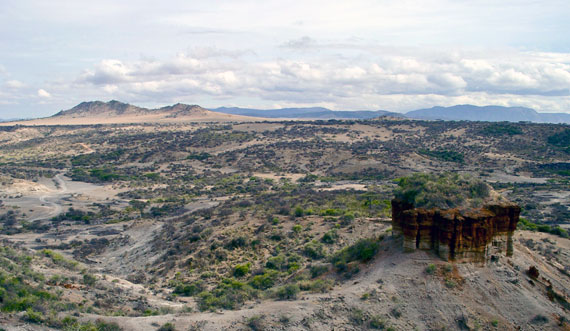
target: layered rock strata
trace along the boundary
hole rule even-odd
[[[484,262],[494,255],[500,255],[513,256],[513,234],[519,219],[520,207],[513,204],[490,204],[478,209],[463,210],[455,209],[430,209],[416,208],[411,204],[395,198],[392,202],[392,220],[393,236],[399,239],[405,251],[424,250],[434,250],[442,259],[460,262]]]

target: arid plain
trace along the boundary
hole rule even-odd
[[[111,329],[144,330],[175,328],[179,330],[262,329],[291,330],[331,329],[456,330],[544,330],[569,328],[570,244],[567,233],[570,223],[570,164],[570,126],[554,124],[423,121],[386,117],[370,120],[267,120],[214,113],[195,106],[175,105],[158,114],[143,109],[92,104],[48,119],[3,124],[0,128],[0,172],[1,272],[4,279],[21,279],[14,287],[28,295],[6,292],[1,323],[7,330],[77,329],[98,323]],[[514,236],[514,255],[481,264],[447,262],[427,250],[404,254],[391,235],[391,205],[397,178],[417,173],[467,173],[491,185],[497,193],[522,207],[521,220]],[[373,256],[361,260],[348,254],[352,247],[371,242],[375,247]],[[539,272],[538,278],[527,273],[533,265]]]

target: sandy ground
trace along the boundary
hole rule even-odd
[[[503,172],[497,171],[493,171],[486,180],[489,182],[493,182],[516,183],[524,183],[545,184],[549,178],[536,178],[520,175],[511,175]]]
[[[15,180],[15,183],[2,188],[2,198],[4,205],[1,209],[20,208],[27,216],[29,221],[48,219],[56,216],[70,207],[79,208],[85,208],[95,202],[108,202],[108,199],[116,199],[116,194],[124,190],[114,188],[110,185],[98,185],[84,182],[72,181],[68,178],[58,173],[53,179],[43,178],[36,183],[22,180]]]

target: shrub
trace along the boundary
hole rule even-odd
[[[485,183],[470,176],[453,173],[446,173],[441,175],[431,174],[417,173],[407,177],[401,178],[398,182],[398,188],[395,193],[397,198],[412,204],[416,207],[431,208],[438,208],[447,209],[462,206],[478,207],[481,201],[490,197],[490,187]]]
[[[73,331],[77,330],[84,331],[120,331],[122,330],[117,323],[113,322],[106,322],[99,319],[94,323],[90,322],[80,322],[74,317],[67,316],[60,321],[63,330],[68,331]]]
[[[375,315],[371,317],[369,321],[369,327],[373,329],[378,329],[382,330],[385,329],[386,325],[386,323],[384,319],[380,316],[379,315]]]
[[[156,331],[174,331],[176,330],[174,324],[173,324],[169,322],[164,324]]]
[[[83,283],[88,286],[94,286],[97,281],[97,277],[93,275],[86,273],[83,276]]]
[[[175,288],[173,292],[175,294],[181,295],[184,296],[193,296],[201,292],[205,289],[204,285],[202,281],[195,281],[195,282],[188,284],[178,284]]]
[[[266,267],[270,269],[278,270],[282,270],[286,269],[286,259],[284,255],[280,255],[273,257],[269,258],[267,262],[266,263]]]
[[[449,288],[455,288],[457,285],[458,284],[454,281],[450,279],[446,279],[445,282],[445,286]]]
[[[292,228],[293,232],[295,232],[297,234],[301,232],[302,230],[302,226],[298,224],[294,225]]]
[[[422,149],[418,150],[419,155],[420,154],[443,161],[449,162],[464,163],[464,155],[461,153],[455,151],[449,150],[437,150]]]
[[[303,253],[308,257],[312,258],[313,259],[320,259],[324,258],[326,254],[325,253],[323,244],[313,240],[305,245],[303,249]]]
[[[361,325],[363,324],[365,320],[365,316],[363,311],[360,309],[354,309],[350,314],[350,316],[349,317],[352,322],[357,325]]]
[[[536,314],[530,322],[533,324],[544,324],[548,322],[549,321],[547,317],[543,315],[539,314],[537,316]]]
[[[338,237],[338,235],[336,229],[333,229],[326,232],[321,239],[322,242],[328,244],[333,244],[336,240]]]
[[[40,252],[45,256],[51,258],[51,259],[54,264],[62,266],[69,269],[75,270],[78,264],[76,261],[74,261],[66,259],[60,254],[48,249],[44,249]]]
[[[33,308],[28,308],[24,316],[24,319],[29,322],[38,324],[42,323],[44,319],[44,315],[40,312],[37,312],[32,309]]]
[[[341,218],[341,224],[344,226],[346,226],[350,224],[354,221],[355,217],[354,213],[350,212],[346,212]]]
[[[278,277],[278,272],[274,270],[267,270],[261,275],[255,275],[249,283],[253,288],[264,290],[273,287]]]
[[[425,268],[425,272],[430,275],[435,273],[436,269],[436,265],[434,264],[430,264]]]
[[[264,315],[255,315],[257,316],[253,316],[248,319],[247,320],[247,326],[251,328],[251,330],[257,331],[258,330],[263,330],[265,329],[263,321],[265,317]]]
[[[256,296],[257,294],[250,286],[234,279],[224,279],[218,284],[216,288],[210,291],[203,291],[198,296],[198,306],[201,311],[210,310],[217,308],[230,309],[234,309],[238,307],[246,301]]]
[[[313,278],[319,277],[321,275],[329,271],[329,267],[330,266],[322,264],[320,265],[311,266],[310,271],[312,279]]]
[[[332,256],[331,261],[335,267],[341,271],[343,271],[347,264],[353,261],[368,262],[374,257],[377,252],[379,247],[379,243],[377,239],[372,238],[368,239],[361,239],[354,244],[343,249],[337,252]]]
[[[532,222],[525,218],[520,217],[516,228],[523,230],[536,231],[553,234],[553,235],[557,235],[564,238],[568,238],[568,232],[564,229],[559,226],[554,227],[544,224],[537,224]]]
[[[279,299],[284,300],[291,300],[296,299],[298,294],[300,291],[299,285],[293,283],[289,284],[279,287],[277,290],[276,294]]]
[[[233,273],[235,277],[242,277],[249,273],[251,264],[249,263],[245,264],[237,265],[234,269]]]
[[[547,138],[547,142],[552,145],[559,147],[564,147],[569,148],[570,146],[570,129],[566,129],[563,131],[555,134]]]
[[[509,135],[517,135],[523,133],[521,129],[517,126],[513,124],[499,123],[492,123],[484,127],[480,132],[481,134],[486,135],[496,136]]]
[[[317,280],[309,281],[301,281],[298,283],[300,290],[305,291],[309,291],[315,293],[325,293],[329,291],[333,287],[334,283],[334,281],[329,279],[315,279]]]

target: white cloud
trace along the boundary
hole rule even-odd
[[[324,0],[289,1],[279,0],[222,0],[210,2],[171,0],[159,3],[148,0],[52,1],[27,0],[7,2],[0,14],[0,29],[11,32],[4,37],[11,50],[0,53],[0,83],[4,100],[15,100],[35,112],[38,100],[50,105],[58,110],[79,101],[114,98],[130,102],[170,103],[174,101],[205,102],[214,105],[247,101],[261,106],[284,105],[327,105],[334,108],[383,108],[403,110],[452,102],[533,104],[541,110],[569,110],[570,84],[569,22],[570,8],[565,0],[491,0],[469,1],[443,0],[356,0],[348,2]],[[51,92],[53,98],[37,98],[40,87]],[[26,82],[26,86],[17,87],[16,77]],[[46,106],[41,111],[53,111]],[[175,51],[186,51],[174,56]]]
[[[43,98],[44,98],[48,99],[52,97],[50,93],[43,89],[38,89],[37,93],[38,97]]]
[[[450,100],[506,103],[507,98],[514,98],[521,104],[531,104],[543,107],[552,105],[547,102],[536,102],[536,97],[545,99],[554,96],[570,98],[570,65],[554,61],[565,54],[510,52],[486,57],[484,53],[478,52],[427,51],[418,48],[415,55],[394,49],[365,57],[358,54],[352,57],[327,55],[300,60],[287,60],[277,59],[261,61],[254,58],[248,60],[232,57],[198,57],[194,55],[181,53],[168,60],[142,60],[136,61],[104,60],[81,75],[76,81],[85,88],[94,87],[105,92],[145,99],[151,96],[159,103],[182,98],[195,99],[209,96],[222,101],[236,97],[245,97],[280,103],[323,103],[336,104],[338,109],[348,104],[360,109],[372,105],[385,108],[379,100],[399,100],[387,96],[398,95],[424,101],[429,100],[443,104]],[[393,109],[406,109],[405,104],[398,104]],[[534,95],[534,101],[522,102]],[[562,104],[555,109],[562,110]]]
[[[20,89],[26,87],[26,84],[20,81],[16,80],[9,80],[4,83],[4,86],[10,89]]]

